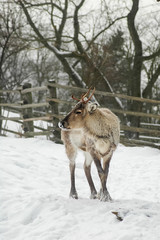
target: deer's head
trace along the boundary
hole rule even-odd
[[[93,102],[90,101],[95,91],[95,87],[93,90],[90,96],[88,97],[89,93],[90,95],[91,88],[90,88],[87,93],[83,94],[80,99],[76,98],[73,95],[72,97],[73,99],[78,101],[78,102],[72,110],[73,111],[69,112],[65,118],[59,122],[59,127],[63,130],[67,130],[83,128],[84,124],[85,119],[86,121],[87,116],[93,114],[94,112],[97,108],[97,103]]]

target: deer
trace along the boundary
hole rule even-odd
[[[120,134],[120,123],[119,119],[112,111],[107,108],[103,108],[99,107],[96,101],[91,101],[95,91],[95,87],[92,91],[90,96],[91,87],[86,93],[82,95],[80,99],[73,96],[71,97],[78,102],[68,114],[60,121],[58,125],[61,130],[61,139],[65,145],[65,149],[67,156],[69,160],[70,178],[71,183],[70,196],[75,199],[78,199],[78,196],[75,184],[75,169],[76,163],[75,161],[78,150],[82,150],[84,154],[85,158],[84,165],[84,170],[90,189],[91,193],[90,198],[95,199],[97,198],[101,201],[113,201],[107,188],[107,180],[109,171],[109,167],[113,154],[117,147],[119,142]],[[98,194],[92,178],[91,171],[91,165],[94,161],[99,177],[101,186],[99,193]]]

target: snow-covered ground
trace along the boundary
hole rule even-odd
[[[76,178],[76,183],[79,199],[76,200],[68,198],[70,185],[68,162],[63,145],[58,145],[43,139],[25,139],[6,137],[0,137],[0,240],[78,240],[76,239],[88,240],[160,240],[160,150],[145,147],[141,148],[135,147],[133,148],[120,145],[115,153],[111,163],[108,185],[109,190],[114,201],[111,203],[88,199],[90,194],[88,184],[83,171],[83,154],[80,152],[77,159]],[[94,164],[92,167],[93,178],[98,189],[99,187],[99,181]],[[112,212],[118,213],[120,220],[115,216]]]

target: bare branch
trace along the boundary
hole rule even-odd
[[[88,50],[90,47],[99,36],[107,30],[118,21],[127,17],[128,16],[123,16],[121,17],[120,17],[111,22],[108,26],[103,29],[93,37],[88,46],[86,50]]]
[[[55,35],[57,35],[57,29],[54,23],[53,18],[54,5],[52,3],[51,8],[51,23],[54,30],[55,31]],[[53,0],[51,0],[51,1],[52,1]]]
[[[67,18],[67,14],[68,4],[68,0],[65,0],[65,5],[63,11],[63,15],[61,23],[59,27],[59,35],[63,35],[62,34]]]
[[[78,18],[78,12],[80,8],[81,8],[85,1],[86,0],[82,0],[79,5],[78,4],[75,8],[74,17],[74,40],[76,44],[77,48],[80,53],[84,53],[84,49],[80,41],[79,40],[79,36],[80,28]]]
[[[56,4],[51,1],[49,2],[45,2],[41,3],[33,4],[29,2],[24,0],[24,2],[27,8],[36,7],[46,6],[47,5],[51,5],[57,8],[58,10],[62,12],[63,10]],[[16,0],[18,1],[20,0]]]
[[[156,58],[154,57],[160,56],[160,47],[157,51],[152,54],[147,56],[143,56],[142,59],[144,61],[150,60]]]
[[[152,93],[152,89],[158,78],[160,74],[160,65],[158,65],[158,66],[154,74],[153,74],[151,79],[144,90],[143,91],[143,97],[147,98]]]

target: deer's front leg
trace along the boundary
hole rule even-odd
[[[70,161],[69,168],[70,166],[70,170],[71,184],[70,197],[75,198],[73,199],[78,199],[78,195],[75,187],[75,161]]]
[[[66,153],[70,162],[69,161],[70,176],[71,182],[70,197],[75,198],[73,199],[78,199],[78,196],[75,185],[75,161],[77,153],[77,149],[73,146],[70,140],[70,136],[68,132],[62,131],[62,140],[64,141],[65,145],[65,147]]]

